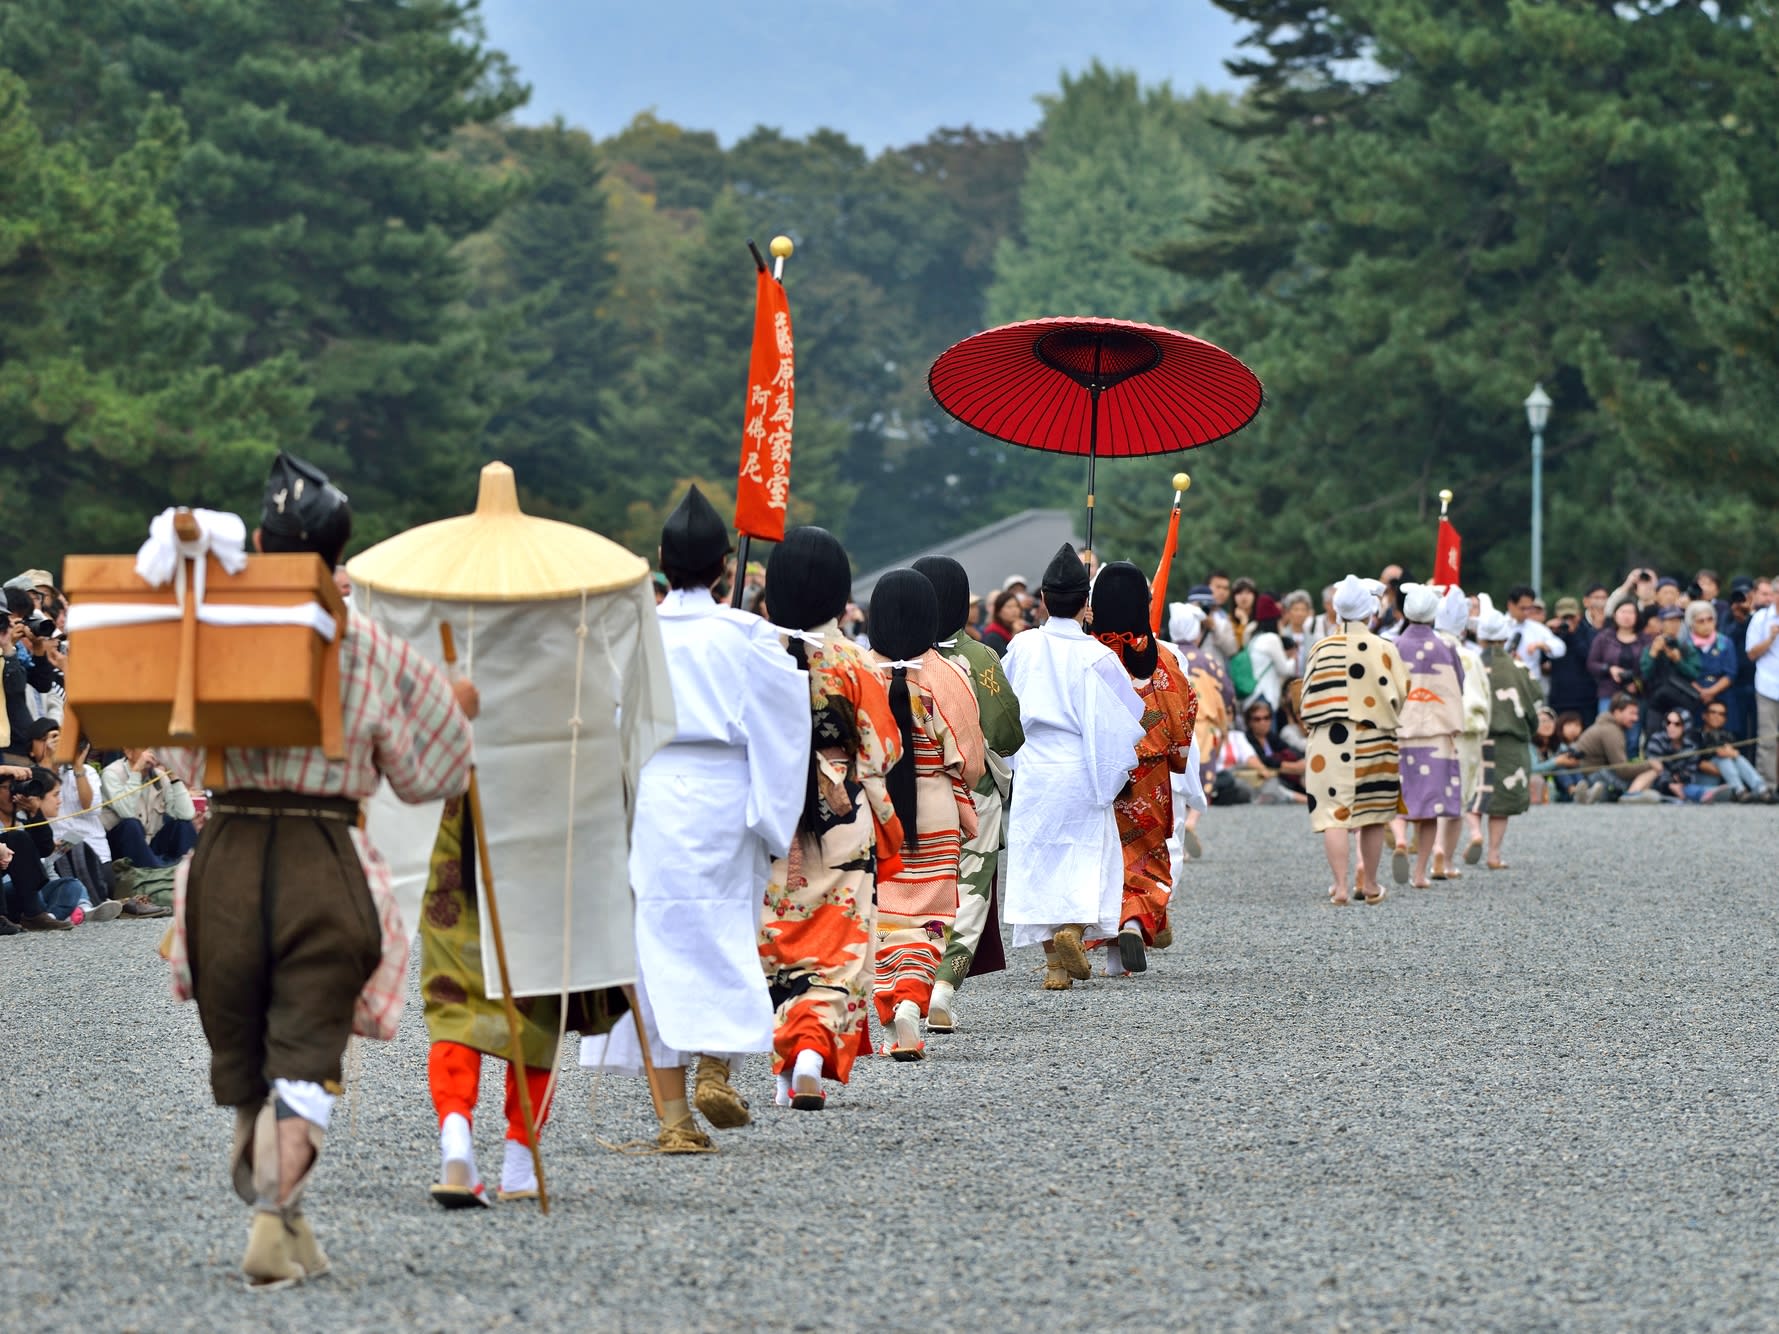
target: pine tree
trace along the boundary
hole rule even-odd
[[[600,397],[620,380],[630,358],[629,343],[616,335],[617,321],[611,306],[617,273],[605,228],[606,200],[601,169],[590,137],[558,123],[542,129],[508,128],[501,136],[527,182],[527,195],[495,229],[499,290],[524,296],[525,312],[509,346],[526,368],[510,395],[513,405],[493,418],[487,432],[490,452],[511,464],[537,512],[580,521],[603,486]]]
[[[215,313],[203,303],[174,301],[161,287],[164,270],[179,254],[179,230],[172,210],[161,201],[162,186],[186,147],[178,113],[156,103],[143,115],[137,140],[102,166],[96,165],[71,141],[49,147],[32,118],[22,80],[0,69],[0,438],[7,442],[7,528],[16,563],[56,566],[69,551],[125,549],[141,542],[149,515],[174,502],[241,508],[255,499],[265,460],[303,421],[304,392],[292,386],[289,359],[272,360],[246,372],[227,373],[205,363]]]
[[[1548,440],[1546,569],[1554,588],[1635,558],[1680,565],[1747,545],[1753,513],[1732,492],[1652,485],[1662,468],[1621,409],[1633,384],[1663,383],[1684,404],[1715,400],[1715,350],[1689,299],[1691,277],[1708,262],[1712,242],[1697,200],[1713,191],[1731,160],[1769,157],[1768,142],[1737,143],[1721,127],[1759,61],[1737,5],[1536,5],[1503,0],[1392,0],[1339,6],[1338,21],[1316,6],[1227,3],[1230,12],[1276,21],[1258,117],[1265,168],[1240,182],[1241,194],[1166,254],[1175,271],[1213,285],[1178,316],[1249,360],[1266,382],[1270,403],[1253,429],[1206,454],[1195,468],[1194,502],[1241,518],[1222,535],[1230,562],[1259,569],[1375,570],[1392,558],[1424,567],[1432,546],[1433,492],[1452,486],[1466,543],[1466,572],[1498,583],[1526,576],[1527,433],[1520,403],[1536,378],[1556,399]],[[1322,15],[1297,48],[1291,35],[1309,12]],[[1362,55],[1364,75],[1346,75],[1334,62]]]
[[[314,403],[308,451],[353,494],[364,540],[466,504],[482,449],[479,435],[497,405],[510,311],[476,315],[463,304],[468,286],[457,243],[488,226],[512,198],[513,187],[443,151],[457,128],[495,120],[525,99],[504,58],[481,44],[476,0],[128,0],[44,0],[40,5],[10,7],[0,31],[0,58],[27,75],[42,99],[40,115],[54,137],[74,136],[103,157],[129,143],[152,97],[181,111],[192,137],[171,181],[184,245],[166,280],[175,294],[206,296],[220,312],[210,355],[227,370],[243,370],[289,354],[298,360]]]

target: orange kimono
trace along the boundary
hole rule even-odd
[[[889,1025],[900,1000],[913,1000],[926,1015],[948,930],[957,916],[959,868],[963,841],[976,833],[976,814],[970,788],[981,776],[985,763],[978,708],[972,687],[952,663],[929,648],[919,674],[909,674],[918,801],[917,836],[904,839],[901,870],[893,875],[880,873],[877,881],[876,972],[875,1002],[880,1023]]]
[[[1137,747],[1138,760],[1128,788],[1113,803],[1124,860],[1124,888],[1120,922],[1138,922],[1146,945],[1153,945],[1155,933],[1166,926],[1172,881],[1171,862],[1167,841],[1175,822],[1170,774],[1184,771],[1198,716],[1198,698],[1172,648],[1158,642],[1157,664],[1150,678],[1132,682],[1146,709],[1141,720],[1146,732]]]
[[[775,1008],[774,1071],[788,1070],[803,1049],[821,1052],[824,1078],[846,1083],[854,1058],[869,1044],[867,1017],[873,975],[876,875],[898,869],[903,835],[884,777],[900,758],[901,743],[884,684],[864,653],[830,622],[816,630],[824,642],[807,648],[818,794],[811,800],[789,855],[773,862],[765,892],[759,950]]]

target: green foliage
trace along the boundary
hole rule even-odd
[[[1470,582],[1501,583],[1527,574],[1528,433],[1519,402],[1539,378],[1557,401],[1548,433],[1546,575],[1555,589],[1641,558],[1673,567],[1750,555],[1760,534],[1737,472],[1699,476],[1704,486],[1659,481],[1694,444],[1670,433],[1667,455],[1651,447],[1648,387],[1696,409],[1719,401],[1715,336],[1701,321],[1695,274],[1713,263],[1712,231],[1697,201],[1712,197],[1717,233],[1728,242],[1737,204],[1718,189],[1737,166],[1770,172],[1771,132],[1743,138],[1724,130],[1761,63],[1735,5],[1546,5],[1517,0],[1359,0],[1333,7],[1223,0],[1230,12],[1254,21],[1268,73],[1258,82],[1251,131],[1265,159],[1196,231],[1163,252],[1173,271],[1214,285],[1178,316],[1244,356],[1266,380],[1270,403],[1256,426],[1194,466],[1194,506],[1242,520],[1218,526],[1219,560],[1275,580],[1375,570],[1392,558],[1426,569],[1432,546],[1433,492],[1452,487]],[[1356,82],[1339,62],[1358,55],[1369,74]]]
[[[364,541],[461,506],[510,360],[505,344],[515,312],[471,312],[460,241],[488,227],[513,198],[513,183],[443,152],[457,128],[497,119],[526,96],[502,57],[481,45],[474,0],[122,0],[45,0],[0,14],[0,57],[31,81],[49,137],[78,140],[103,161],[130,142],[156,98],[180,111],[191,135],[167,182],[183,241],[164,281],[176,295],[202,295],[217,312],[205,355],[224,372],[293,359],[313,402],[306,451],[350,487]]]
[[[180,234],[173,212],[162,200],[162,185],[187,146],[181,117],[157,100],[146,109],[135,141],[105,164],[96,166],[74,142],[47,145],[33,120],[22,80],[0,69],[0,436],[7,444],[6,496],[13,566],[28,561],[56,566],[68,551],[139,543],[149,515],[176,501],[234,505],[254,494],[270,452],[289,441],[289,423],[302,421],[304,393],[292,385],[288,358],[233,374],[206,363],[203,352],[219,321],[208,302],[174,300],[161,286],[164,269],[179,254]]]

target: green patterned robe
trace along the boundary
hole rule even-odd
[[[431,858],[429,879],[421,907],[421,989],[430,1040],[458,1043],[503,1059],[510,1057],[510,1042],[504,1006],[484,993],[474,845],[463,798],[448,799]],[[561,1001],[556,995],[518,998],[522,1055],[527,1067],[553,1068],[558,1050]],[[571,995],[568,1029],[584,1034],[606,1033],[626,1008],[621,992],[612,990]]]
[[[973,792],[978,815],[978,835],[965,844],[960,862],[958,915],[948,932],[945,952],[935,980],[957,986],[969,975],[988,923],[993,919],[992,904],[995,872],[1005,839],[1004,800],[993,771],[997,765],[991,758]],[[1002,669],[998,655],[960,629],[953,646],[936,651],[966,667],[975,690],[986,751],[992,756],[1009,757],[1024,744],[1019,702]],[[985,966],[977,971],[996,971],[1006,966],[998,938],[983,952]]]

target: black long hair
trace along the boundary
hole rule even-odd
[[[1117,561],[1104,566],[1095,580],[1091,596],[1094,635],[1118,653],[1128,673],[1135,679],[1145,679],[1153,675],[1158,661],[1158,651],[1150,623],[1150,587],[1147,577],[1131,562]]]
[[[910,661],[920,658],[933,644],[938,632],[939,612],[937,595],[930,579],[915,569],[897,569],[886,573],[873,588],[869,612],[873,650],[889,659]],[[905,667],[893,667],[888,692],[891,710],[901,732],[902,756],[885,778],[889,793],[909,846],[918,844],[915,736],[911,694]]]
[[[792,528],[768,558],[766,573],[767,604],[773,623],[790,630],[808,631],[838,617],[844,611],[851,592],[851,564],[843,545],[828,531],[816,526]],[[820,827],[819,749],[839,747],[856,756],[861,737],[853,711],[845,699],[837,699],[812,716],[812,743],[804,809],[799,828],[812,833]],[[809,669],[807,646],[799,639],[791,638],[787,650],[801,669]]]

